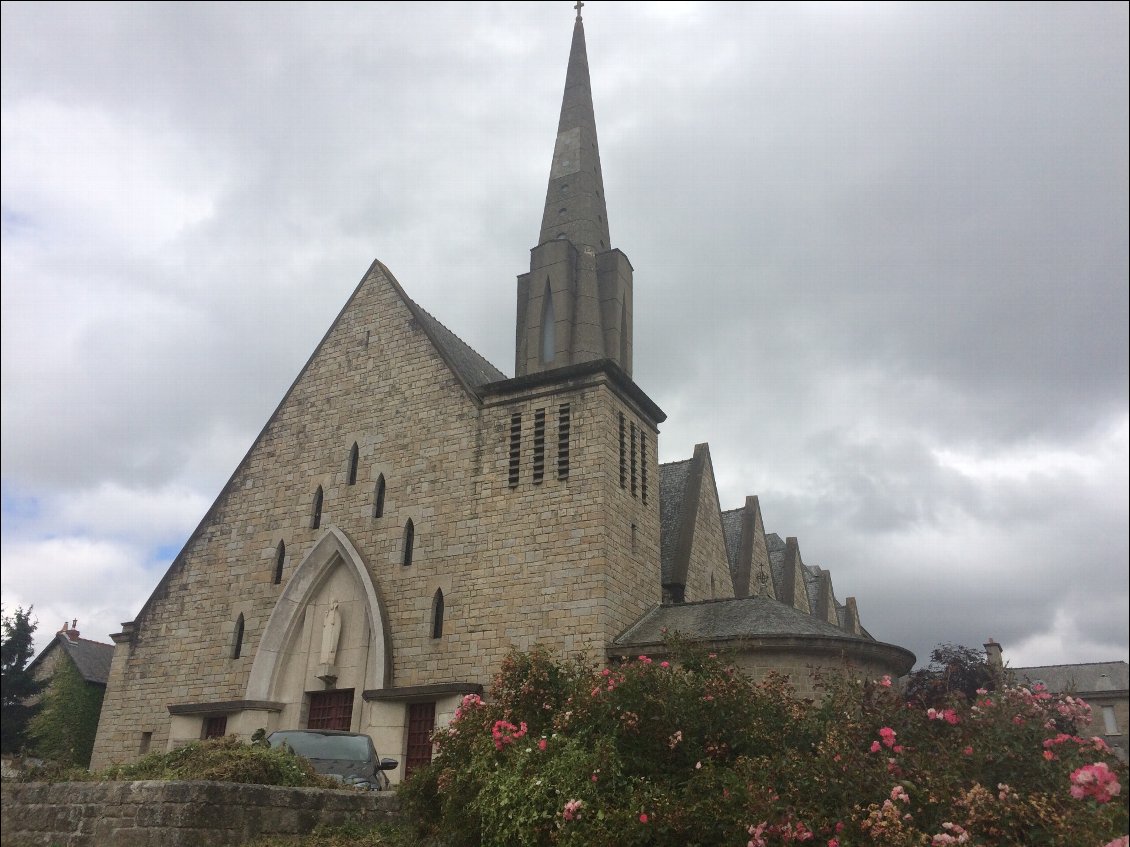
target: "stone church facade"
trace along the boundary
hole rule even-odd
[[[730,512],[721,510],[708,447],[700,444],[688,461],[658,464],[659,426],[666,416],[632,379],[632,266],[625,254],[611,246],[582,21],[577,16],[541,231],[527,273],[518,277],[515,376],[509,379],[410,298],[386,266],[375,260],[217,498],[136,617],[118,633],[93,760],[95,768],[212,735],[302,727],[346,728],[371,734],[382,756],[398,756],[409,770],[430,758],[429,732],[448,718],[464,693],[481,692],[507,651],[541,645],[610,662],[620,655],[663,652],[664,629],[731,651],[750,670],[784,669],[805,692],[814,668],[851,666],[867,673],[906,673],[915,657],[901,648],[877,642],[860,625],[854,600],[836,601],[828,571],[804,564],[796,540],[765,533],[756,496]]]

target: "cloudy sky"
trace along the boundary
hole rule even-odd
[[[1128,659],[1128,5],[587,3],[584,10],[612,238],[635,264],[635,380],[669,414],[659,441],[662,461],[688,458],[695,442],[709,442],[724,507],[758,493],[769,530],[798,537],[805,561],[831,569],[838,598],[856,596],[868,630],[925,658],[935,643],[1001,641],[1012,665]],[[100,641],[135,615],[375,256],[385,262],[412,296],[503,370],[513,373],[515,281],[537,239],[574,14],[570,4],[4,4],[2,16],[2,591],[5,610],[34,604],[44,642],[66,617]]]

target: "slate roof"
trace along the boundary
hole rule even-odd
[[[80,638],[76,642],[72,642],[65,638],[59,639],[85,681],[105,685],[108,679],[114,650],[113,645]]]
[[[28,671],[40,663],[52,650],[61,647],[70,658],[82,677],[87,682],[103,685],[107,683],[115,645],[79,638],[73,642],[59,632],[55,637],[28,666]]]
[[[1018,682],[1043,683],[1049,690],[1059,692],[1066,691],[1089,692],[1108,690],[1125,690],[1130,688],[1130,665],[1123,661],[1110,662],[1088,663],[1010,668]],[[1104,674],[1108,679],[1102,680]]]
[[[721,512],[722,525],[727,553],[731,578],[736,579],[742,536],[742,521],[743,509],[740,508]]]
[[[805,588],[809,601],[810,608],[815,615],[818,607],[819,599],[821,569],[817,566],[804,565]]]
[[[659,465],[660,499],[661,566],[661,582],[665,584],[670,582],[675,571],[674,562],[683,512],[686,487],[691,465],[692,459],[678,461]]]
[[[768,533],[765,535],[775,593],[779,596],[783,590],[784,576],[785,543],[777,533]]]
[[[440,349],[441,354],[465,384],[476,390],[481,386],[489,383],[507,379],[506,375],[463,341],[432,315],[413,301],[408,298],[418,319],[427,333]]]
[[[689,638],[715,640],[770,636],[815,636],[854,640],[858,638],[828,623],[771,598],[759,596],[745,598],[706,601],[660,606],[653,609],[613,642],[613,647],[628,647],[660,642],[665,635],[679,633]]]

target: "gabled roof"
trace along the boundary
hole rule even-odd
[[[1130,688],[1130,665],[1125,661],[1087,663],[1009,668],[1019,683],[1042,683],[1051,691],[1061,692],[1065,691],[1088,692],[1123,690]]]
[[[114,651],[114,645],[81,638],[71,641],[64,633],[58,633],[55,637],[27,667],[30,672],[37,666],[55,649],[62,649],[72,662],[82,677],[87,682],[102,685],[106,685],[108,679]]]

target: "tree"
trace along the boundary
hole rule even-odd
[[[960,694],[968,702],[973,702],[979,690],[994,691],[1004,682],[1004,671],[988,662],[984,652],[960,645],[944,643],[936,646],[931,654],[931,661],[929,665],[910,674],[905,690],[907,700],[923,707],[943,707],[954,694]]]
[[[37,706],[28,706],[26,702],[41,693],[43,686],[27,671],[27,666],[33,655],[33,637],[38,622],[32,619],[32,607],[27,609],[17,608],[12,617],[2,613],[2,637],[0,641],[0,748],[4,752],[18,752],[24,744],[28,721],[35,714]]]

